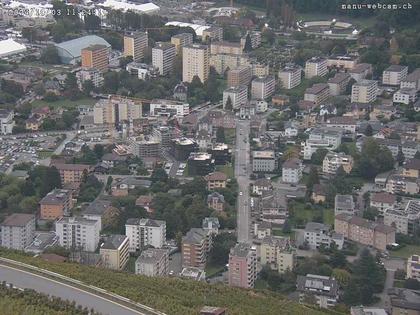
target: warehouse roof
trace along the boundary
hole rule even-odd
[[[0,57],[3,57],[22,52],[26,51],[26,46],[17,42],[10,38],[5,40],[0,41]]]
[[[88,35],[82,37],[56,44],[56,48],[64,50],[74,58],[79,58],[81,55],[81,50],[88,47],[92,45],[105,45],[106,47],[110,47],[111,45],[104,39],[98,36],[94,35]]]

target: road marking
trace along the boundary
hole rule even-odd
[[[130,308],[121,304],[105,298],[98,295],[81,289],[74,286],[69,285],[40,275],[23,270],[15,268],[10,266],[4,265],[0,263],[0,267],[7,268],[20,272],[21,272],[34,276],[44,279],[48,281],[54,282],[60,285],[62,285],[79,291],[99,298],[103,300],[107,301],[124,308],[130,311],[132,311],[138,314],[143,315],[148,315],[144,313],[141,313],[138,311]]]

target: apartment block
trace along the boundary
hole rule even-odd
[[[329,79],[327,82],[330,91],[330,95],[335,96],[337,96],[343,94],[346,90],[348,84],[351,78],[351,77],[348,73],[344,73],[338,72],[334,77]]]
[[[282,178],[283,182],[288,183],[297,184],[301,179],[303,175],[302,170],[303,172],[303,165],[301,160],[296,158],[291,158],[293,159],[289,159],[282,164]]]
[[[337,233],[344,235],[345,238],[368,246],[372,246],[377,249],[382,251],[386,250],[386,246],[395,243],[395,236],[396,230],[392,227],[347,214],[343,213],[335,216],[335,221],[334,228]]]
[[[223,39],[223,29],[224,28],[220,27],[213,26],[202,31],[202,42],[205,43],[211,41],[211,42],[214,41],[216,42],[224,40]]]
[[[276,156],[274,151],[268,151],[270,150],[266,151],[253,151],[252,154],[252,166],[253,172],[268,172],[266,173],[274,172],[277,168],[278,165]]]
[[[359,63],[361,64],[357,64],[354,68],[349,70],[348,72],[351,78],[358,82],[362,80],[367,78],[367,77],[372,75],[373,69],[371,64],[365,63]]]
[[[227,86],[231,87],[235,87],[243,85],[248,86],[251,80],[252,72],[251,74],[251,69],[249,66],[243,65],[245,66],[239,66],[239,67],[228,71],[227,76]]]
[[[403,166],[403,176],[413,178],[420,178],[420,159],[415,159],[413,158],[409,160],[405,162],[405,163]]]
[[[130,137],[129,142],[130,152],[135,156],[142,158],[158,158],[161,154],[161,144],[160,140],[154,137],[141,137],[131,138]]]
[[[321,223],[315,222],[308,222],[305,227],[304,232],[304,242],[308,245],[310,249],[315,250],[321,247],[329,248],[333,243],[340,251],[343,247],[344,239],[343,235],[335,233],[331,230],[330,226]]]
[[[291,89],[301,84],[301,72],[302,72],[300,67],[296,65],[288,65],[280,70],[278,76],[280,84],[281,82],[281,87],[285,88],[286,89]]]
[[[417,91],[420,90],[420,68],[416,68],[412,73],[408,74],[406,78],[401,80],[400,88],[413,88],[417,90]]]
[[[390,85],[399,86],[403,80],[407,78],[408,72],[408,67],[406,66],[396,65],[392,65],[383,71],[382,82],[385,85]]]
[[[330,96],[330,94],[329,85],[324,83],[318,83],[316,84],[315,84],[311,87],[306,89],[305,91],[304,98],[305,101],[309,101],[314,102],[315,106],[319,106],[320,105],[327,100]]]
[[[400,193],[407,194],[411,195],[419,193],[419,186],[416,178],[404,176],[404,175],[397,174],[393,174],[388,177],[388,178],[386,182],[385,191],[392,194],[398,194]]]
[[[85,174],[89,174],[92,170],[92,166],[91,165],[79,164],[55,164],[51,165],[54,166],[58,171],[60,175],[62,185],[68,183],[76,184],[80,185]]]
[[[32,243],[35,235],[35,216],[31,214],[26,214],[16,213],[8,216],[5,219],[0,225],[1,230],[1,234],[0,242],[1,246],[6,248],[18,250],[23,250]]]
[[[214,171],[215,163],[214,159],[213,159],[211,154],[203,152],[192,152],[188,158],[187,161],[189,175],[194,176],[204,176]]]
[[[351,102],[354,103],[370,103],[375,101],[377,97],[378,88],[377,83],[377,81],[371,80],[362,80],[360,81],[355,83],[352,87]]]
[[[335,128],[314,128],[309,135],[309,139],[307,139],[302,148],[304,159],[307,160],[311,159],[312,154],[316,152],[319,149],[324,148],[329,150],[333,150],[337,149],[341,142],[343,131],[339,129]]]
[[[204,269],[207,261],[208,254],[212,246],[212,233],[201,228],[191,228],[187,233],[182,239],[182,265],[185,267],[194,267]]]
[[[407,263],[406,278],[409,279],[415,279],[419,281],[420,281],[420,255],[412,255],[407,259]]]
[[[229,285],[232,286],[246,288],[253,288],[257,277],[257,269],[256,271],[257,261],[256,251],[250,244],[244,243],[239,243],[235,245],[235,247],[231,248],[229,256],[228,279]]]
[[[126,65],[126,71],[133,75],[137,76],[138,78],[142,80],[146,80],[148,78],[155,78],[159,76],[159,69],[155,67],[152,65],[144,63],[136,62],[131,62]]]
[[[227,183],[227,175],[221,172],[214,172],[205,176],[204,179],[206,180],[207,184],[207,189],[209,190],[213,190],[219,188],[225,188]]]
[[[259,256],[261,265],[268,265],[272,269],[282,273],[293,270],[296,264],[296,255],[295,251],[292,247],[290,242],[290,238],[286,237],[267,236],[262,239],[259,252]]]
[[[41,199],[40,204],[40,218],[44,220],[54,220],[65,215],[69,215],[70,211],[73,206],[73,201],[72,192],[69,190],[59,189],[55,189],[48,193],[45,197]]]
[[[129,252],[135,252],[141,250],[147,246],[152,246],[155,248],[162,248],[166,241],[166,221],[147,219],[131,218],[127,220],[125,227],[126,231],[126,235],[129,239]]]
[[[336,116],[334,117],[328,118],[326,122],[327,127],[332,128],[341,129],[355,134],[357,122],[350,116]]]
[[[396,196],[387,192],[378,192],[376,193],[372,193],[370,197],[370,207],[374,207],[374,208],[378,209],[379,213],[383,215],[385,210],[389,208],[393,208],[396,203]]]
[[[123,270],[128,262],[129,258],[129,238],[125,235],[109,235],[100,248],[100,254],[103,266],[106,268],[117,270]]]
[[[159,69],[159,74],[162,76],[167,76],[171,71],[172,73],[175,59],[176,51],[175,45],[170,43],[162,42],[157,42],[155,47],[152,48],[152,65]]]
[[[353,160],[352,156],[342,153],[328,152],[325,157],[323,161],[322,169],[324,174],[328,174],[332,175],[336,174],[337,171],[341,166],[348,175],[350,173],[353,167]]]
[[[130,56],[132,57],[134,62],[138,62],[142,61],[145,55],[148,45],[148,34],[144,32],[137,32],[132,34],[128,34],[124,36],[124,57],[128,57]]]
[[[109,48],[104,45],[92,45],[88,47],[81,50],[81,64],[82,68],[90,69],[93,68],[105,73],[108,69],[109,57]]]
[[[135,274],[146,275],[144,276],[154,277],[167,276],[169,272],[169,257],[167,249],[158,249],[150,248],[141,252],[140,256],[137,259],[135,263]]]
[[[357,65],[358,59],[356,56],[344,55],[340,55],[342,56],[330,56],[327,60],[327,67],[329,68],[333,68],[341,70],[351,70]]]
[[[94,124],[113,124],[118,123],[124,121],[131,121],[142,117],[142,110],[143,106],[141,102],[127,98],[119,96],[113,96],[107,99],[99,100],[94,106]]]
[[[210,66],[214,67],[214,68],[218,74],[222,75],[229,69],[233,69],[237,68],[241,66],[251,66],[252,75],[256,75],[253,69],[253,65],[249,61],[247,55],[224,54],[210,54]]]
[[[226,109],[226,105],[228,101],[229,98],[230,100],[232,105],[232,109],[239,109],[241,105],[246,104],[248,99],[248,87],[244,85],[240,85],[242,86],[232,87],[229,88],[223,91],[223,108]]]
[[[62,217],[55,223],[55,227],[56,233],[59,238],[60,246],[70,249],[82,250],[85,251],[92,252],[96,251],[99,243],[100,223],[98,220],[93,220],[87,219],[80,217]]]
[[[240,43],[224,41],[221,41],[217,42],[212,42],[210,46],[210,50],[212,55],[219,54],[225,54],[242,55],[243,53],[243,49]]]
[[[181,33],[171,37],[171,42],[174,46],[175,45],[177,55],[178,54],[182,52],[182,48],[193,43],[193,34],[191,33]]]
[[[208,46],[205,45],[194,44],[183,47],[183,82],[191,82],[196,75],[200,79],[203,84],[206,81],[209,75],[210,67],[210,51]]]
[[[15,111],[11,110],[0,109],[0,134],[6,135],[8,134],[12,134],[13,128],[15,125],[14,116],[14,112]]]
[[[305,78],[311,78],[317,76],[321,76],[319,77],[325,76],[328,72],[327,64],[327,60],[323,58],[318,57],[314,57],[306,61],[305,66]]]
[[[307,274],[306,276],[298,275],[297,280],[296,286],[299,293],[299,303],[307,303],[307,300],[313,297],[315,298],[315,304],[322,308],[326,308],[333,307],[337,304],[339,297],[339,284],[334,278],[320,275]]]
[[[413,88],[402,88],[393,94],[393,103],[402,103],[408,105],[411,103],[414,103],[417,99],[417,89]]]
[[[395,205],[394,207],[386,209],[384,212],[384,225],[392,226],[396,228],[397,232],[406,235],[414,235],[419,227],[420,225],[420,201],[416,200],[410,200],[405,206],[401,205]]]
[[[94,68],[89,68],[91,69],[80,69],[82,70],[76,72],[76,76],[78,87],[81,91],[83,88],[83,83],[90,80],[95,87],[99,87],[103,85],[104,81],[103,73],[100,71]]]
[[[251,89],[251,97],[254,99],[259,99],[263,100],[266,99],[274,94],[276,86],[276,82],[274,76],[269,76],[256,78],[252,80]]]
[[[351,215],[355,215],[355,204],[353,200],[353,196],[351,195],[336,195],[335,198],[335,206],[334,211],[335,215],[341,214],[343,213]]]

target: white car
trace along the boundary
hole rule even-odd
[[[243,192],[240,192],[239,195],[242,196],[243,194]]]

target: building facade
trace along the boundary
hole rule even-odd
[[[23,250],[32,243],[35,235],[35,216],[31,214],[24,214],[17,213],[9,215],[0,225],[1,231],[1,237],[0,241],[1,246],[6,248],[18,250]]]
[[[193,44],[183,47],[183,82],[187,82],[191,83],[194,77],[197,76],[203,84],[206,81],[209,75],[210,67],[210,51],[208,46],[206,45]]]
[[[132,218],[127,220],[125,227],[126,231],[126,235],[129,240],[129,252],[135,252],[140,250],[149,245],[155,248],[162,248],[166,241],[166,221],[147,219]]]
[[[100,221],[87,219],[80,217],[62,217],[55,223],[56,227],[56,233],[59,238],[60,246],[71,249],[79,249],[84,251],[93,252],[97,249],[99,243]]]
[[[152,48],[152,65],[158,69],[161,76],[165,76],[172,72],[173,70],[176,52],[175,45],[171,44],[172,43],[157,42],[155,47]]]
[[[239,243],[230,250],[229,258],[228,277],[228,281],[230,286],[240,287],[245,288],[253,288],[257,277],[257,270],[256,272],[257,261],[256,250],[250,245],[246,243]]]

